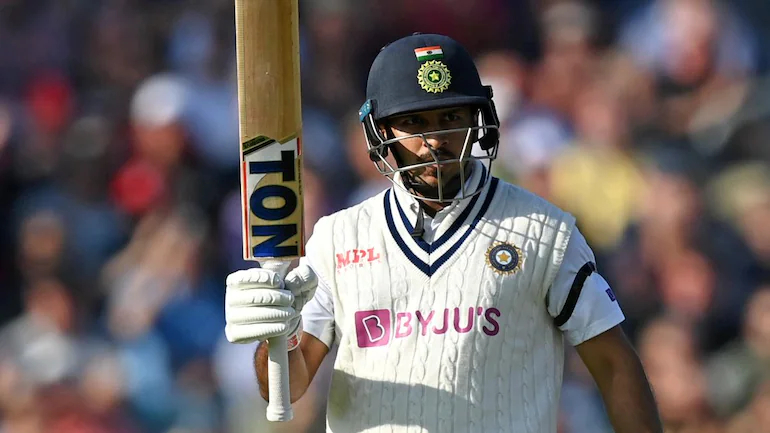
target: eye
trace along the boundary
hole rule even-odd
[[[420,125],[424,124],[424,120],[419,116],[408,116],[401,119],[400,119],[398,123],[403,126],[413,126]]]
[[[449,112],[444,115],[445,121],[456,123],[462,121],[466,118],[460,113],[456,112]]]

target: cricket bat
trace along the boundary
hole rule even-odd
[[[303,208],[301,178],[301,117],[298,6],[298,0],[234,0],[235,4],[240,146],[241,161],[240,165],[243,221],[243,255],[245,259],[259,261],[261,267],[273,269],[284,277],[291,261],[304,254],[303,229]],[[269,421],[288,421],[294,418],[290,403],[288,355],[286,337],[269,339],[269,400],[266,416]]]

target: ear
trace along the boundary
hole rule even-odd
[[[383,121],[377,121],[376,123],[378,131],[383,135],[381,136],[387,136],[387,133],[389,129],[385,122]]]
[[[392,139],[397,137],[393,131],[394,127],[386,120],[388,119],[384,119],[377,122],[377,128],[381,135],[387,139]]]

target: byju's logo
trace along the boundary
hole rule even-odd
[[[402,339],[414,334],[425,336],[429,333],[440,335],[453,331],[460,334],[468,333],[475,329],[490,337],[497,335],[501,329],[498,320],[502,313],[496,308],[486,308],[479,307],[457,308],[440,310],[405,312],[394,312],[384,309],[360,311],[356,312],[354,317],[358,347],[363,348],[375,347],[388,345],[392,339]]]
[[[382,346],[386,345],[390,342],[391,330],[391,314],[389,310],[377,310],[359,311],[355,313],[355,321],[358,344],[360,348]]]

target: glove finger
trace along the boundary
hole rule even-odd
[[[264,289],[238,290],[227,289],[225,302],[227,307],[250,306],[278,306],[287,307],[291,306],[294,301],[294,296],[291,292],[286,290]]]
[[[295,294],[302,293],[314,289],[318,283],[317,276],[310,266],[300,265],[287,274],[285,281],[285,288]]]
[[[231,290],[251,290],[255,289],[276,290],[284,290],[285,288],[283,281],[279,281],[275,286],[273,283],[268,283],[242,282],[235,284],[226,286],[226,289]]]
[[[275,272],[267,269],[257,268],[240,270],[230,274],[226,280],[226,285],[228,289],[245,290],[256,288],[262,288],[283,289],[283,283],[282,278]]]
[[[263,341],[270,338],[288,335],[291,330],[288,323],[267,323],[263,324],[237,325],[228,324],[225,328],[225,333],[228,341],[232,343],[236,343],[240,344],[249,343],[256,341]]]
[[[257,306],[249,307],[229,308],[225,310],[227,323],[236,325],[245,324],[280,322],[286,322],[294,318],[297,314],[296,309],[289,307],[274,307]]]

